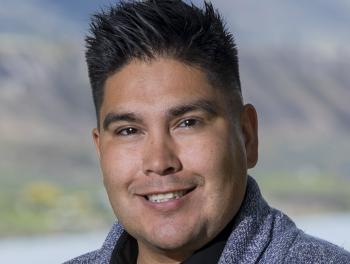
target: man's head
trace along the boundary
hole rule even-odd
[[[93,134],[103,173],[104,183],[114,212],[127,231],[137,240],[139,248],[139,261],[153,263],[171,261],[182,261],[196,250],[214,238],[237,213],[244,197],[246,186],[247,169],[253,167],[257,160],[257,121],[254,106],[242,104],[236,51],[231,36],[225,31],[221,21],[210,5],[206,5],[203,11],[178,1],[146,1],[121,4],[115,7],[109,12],[96,16],[92,26],[94,36],[88,38],[87,59],[99,123]]]
[[[146,61],[159,57],[172,58],[191,66],[200,67],[206,74],[208,79],[215,87],[223,89],[230,95],[236,93],[231,97],[237,100],[236,104],[241,101],[237,51],[231,34],[225,29],[219,14],[215,12],[211,4],[205,4],[204,9],[200,9],[194,6],[190,6],[180,0],[149,0],[145,1],[132,1],[121,3],[108,11],[95,15],[91,25],[91,35],[87,37],[87,49],[86,56],[97,117],[99,123],[99,111],[103,101],[105,80],[133,60],[137,59]]]

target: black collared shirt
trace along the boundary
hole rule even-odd
[[[233,220],[224,228],[224,230],[211,241],[207,244],[198,250],[181,264],[211,264],[218,263],[220,257],[225,246],[227,240],[229,236],[232,231],[233,225]],[[110,263],[113,264],[137,264],[138,248],[137,241],[130,235],[126,232],[124,232],[119,239],[118,242],[113,251]]]

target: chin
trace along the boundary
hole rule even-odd
[[[164,230],[161,232],[159,232],[148,241],[151,245],[159,250],[164,251],[170,253],[183,252],[181,253],[187,252],[191,253],[203,245],[200,244],[205,240],[200,238],[203,237],[198,234],[193,232],[193,230],[189,230],[186,232],[179,232],[179,230],[173,229],[171,232],[168,228],[168,231]]]

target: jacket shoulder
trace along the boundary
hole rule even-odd
[[[316,263],[320,264],[325,263],[350,264],[350,253],[344,249],[331,243],[326,241],[306,234],[300,230],[289,250],[284,262],[287,263],[291,263],[295,264],[300,263]]]
[[[92,264],[92,263],[96,264],[101,263],[98,259],[100,254],[100,250],[94,250],[96,251],[89,252],[75,258],[65,262],[62,264]]]
[[[107,237],[102,246],[100,249],[87,253],[68,261],[63,263],[64,264],[108,264],[115,246],[121,235],[124,231],[124,229],[120,224],[116,222],[112,227],[110,231],[107,236]]]

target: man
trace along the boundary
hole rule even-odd
[[[95,15],[91,27],[91,34],[87,39],[87,61],[97,117],[97,128],[93,130],[93,136],[100,162],[105,186],[118,222],[114,225],[101,249],[81,256],[67,263],[304,263],[350,263],[350,254],[334,245],[304,234],[286,215],[270,207],[261,196],[257,184],[247,173],[247,169],[255,166],[258,156],[257,119],[255,108],[249,104],[243,104],[239,77],[237,51],[231,34],[225,29],[219,16],[210,3],[206,3],[203,10],[176,0],[145,0],[118,4],[106,12]]]

